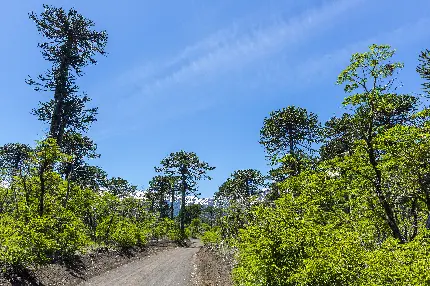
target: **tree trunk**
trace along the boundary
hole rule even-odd
[[[155,201],[154,197],[151,196],[150,209],[149,210],[151,213],[154,212]]]
[[[44,198],[46,190],[45,183],[44,172],[45,174],[45,162],[43,162],[41,167],[39,171],[40,187],[39,206],[39,216],[43,216],[44,212]]]
[[[413,240],[416,236],[418,232],[418,201],[417,203],[418,199],[416,198],[412,201],[411,213],[413,217],[413,223],[412,228],[413,226],[412,234],[410,240]]]
[[[174,203],[175,195],[175,191],[174,187],[172,187],[171,192],[171,196],[170,211],[170,217],[173,221],[174,217]]]
[[[427,180],[424,179],[422,175],[419,175],[419,182],[420,188],[424,193],[424,201],[427,207],[427,210],[430,211],[430,195]]]
[[[430,213],[429,213],[426,224],[426,228],[430,230]]]
[[[65,209],[67,207],[67,203],[70,195],[70,177],[72,173],[73,169],[73,165],[71,162],[69,165],[68,171],[66,176],[67,184],[66,198],[65,199],[63,207],[64,206]]]
[[[180,227],[181,233],[184,237],[185,233],[185,227],[184,223],[185,219],[185,203],[187,187],[186,180],[186,171],[187,171],[185,166],[184,165],[181,169],[182,186],[181,195],[181,203],[180,222]]]
[[[54,101],[55,103],[50,126],[50,137],[56,139],[58,146],[61,146],[64,132],[64,111],[63,109],[64,101],[67,96],[68,91],[67,88],[67,81],[69,77],[69,53],[71,48],[71,44],[69,41],[64,45],[65,54],[61,61],[59,69],[60,76],[56,80],[55,78],[56,84],[55,88]]]
[[[110,232],[113,222],[114,218],[114,214],[112,214],[111,217],[110,221],[105,233],[105,241],[108,241],[108,239]]]
[[[29,206],[29,199],[30,195],[29,191],[27,187],[26,180],[26,176],[23,175],[22,170],[21,168],[20,170],[20,176],[23,186],[25,194],[25,198],[26,206]]]
[[[385,196],[382,190],[382,176],[381,172],[378,168],[377,163],[374,152],[373,146],[369,139],[365,141],[367,141],[368,149],[369,160],[375,173],[374,186],[376,194],[380,203],[384,210],[385,214],[385,219],[392,232],[394,237],[400,240],[401,244],[402,243],[406,242],[400,230],[396,221],[394,213]]]
[[[159,191],[158,205],[159,211],[160,212],[159,217],[160,219],[164,217],[164,212],[163,207],[164,205],[165,189],[164,189],[165,187],[163,182],[161,188]]]

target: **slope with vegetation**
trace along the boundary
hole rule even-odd
[[[199,180],[209,178],[205,172],[215,169],[199,159],[195,153],[182,151],[171,154],[161,162],[161,167],[156,170],[161,174],[153,178],[143,198],[136,196],[137,188],[121,177],[109,177],[100,167],[91,165],[91,159],[98,158],[97,145],[86,135],[90,127],[96,120],[97,108],[89,106],[90,97],[79,89],[76,79],[84,75],[83,68],[97,63],[97,56],[106,54],[105,49],[108,37],[106,31],[97,31],[93,22],[72,9],[66,11],[61,8],[45,5],[42,14],[30,13],[29,18],[33,20],[43,40],[39,45],[44,59],[51,65],[47,72],[35,78],[30,77],[25,81],[37,91],[52,95],[48,101],[42,102],[33,110],[33,114],[48,126],[46,137],[34,146],[18,143],[10,143],[0,147],[0,255],[0,268],[9,272],[20,271],[31,266],[73,259],[75,254],[106,247],[120,249],[146,245],[151,240],[167,239],[182,242],[191,234],[195,235],[202,228],[199,219],[192,222],[191,211],[184,207],[186,195],[195,191]],[[181,194],[183,210],[178,218],[173,216],[173,203],[177,198]],[[171,200],[170,209],[165,201]]]
[[[354,54],[349,65],[339,76],[337,82],[347,94],[343,102],[346,112],[339,117],[334,117],[324,124],[320,124],[316,115],[302,108],[291,106],[271,113],[261,130],[261,143],[265,148],[273,168],[268,176],[269,192],[263,201],[247,191],[253,179],[249,176],[245,182],[234,173],[219,190],[216,195],[222,206],[217,225],[203,236],[204,242],[224,252],[228,249],[234,252],[233,278],[236,285],[428,285],[430,281],[428,269],[430,250],[430,164],[430,127],[428,119],[430,114],[425,101],[429,96],[430,50],[422,51],[417,71],[424,80],[424,93],[420,96],[399,93],[398,73],[404,64],[393,61],[395,51],[388,45],[372,45],[367,52]]]

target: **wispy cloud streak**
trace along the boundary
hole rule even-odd
[[[342,14],[352,9],[366,0],[341,0],[331,2],[322,6],[315,8],[289,20],[279,19],[271,24],[250,29],[245,29],[239,25],[234,25],[228,29],[220,31],[199,42],[180,51],[177,56],[170,60],[156,64],[151,67],[143,67],[143,75],[139,80],[141,84],[140,94],[151,94],[175,84],[181,84],[224,73],[240,69],[248,64],[277,53],[310,37],[313,31],[324,27],[335,21]],[[139,69],[135,69],[134,73],[139,73]]]

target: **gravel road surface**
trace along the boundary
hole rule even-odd
[[[166,286],[175,285],[184,286],[191,285],[192,273],[194,269],[195,259],[195,255],[200,248],[201,244],[197,241],[193,241],[192,246],[187,248],[185,247],[178,247],[171,250],[162,252],[150,257],[135,261],[117,268],[109,271],[99,276],[94,277],[78,285],[82,286],[103,286],[107,285],[114,286],[153,286]]]

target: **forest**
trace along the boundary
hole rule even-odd
[[[38,45],[44,60],[51,66],[45,73],[29,77],[24,81],[35,91],[51,97],[48,101],[41,101],[31,112],[48,127],[44,138],[32,146],[20,143],[7,143],[0,148],[0,268],[5,271],[70,259],[75,254],[102,247],[125,249],[146,244],[152,240],[166,239],[181,242],[191,237],[200,238],[205,245],[221,253],[229,253],[234,261],[232,276],[235,285],[430,285],[430,237],[430,110],[427,106],[430,93],[430,50],[424,49],[417,57],[419,61],[416,71],[422,79],[421,94],[400,94],[402,63],[395,61],[395,49],[388,45],[375,44],[350,56],[350,62],[334,81],[344,90],[343,114],[321,123],[318,115],[298,106],[282,106],[261,120],[260,143],[264,148],[271,171],[267,174],[252,168],[234,171],[214,195],[214,206],[186,205],[186,196],[199,195],[198,181],[211,179],[211,172],[216,167],[201,159],[193,152],[179,150],[154,163],[157,174],[149,183],[148,189],[140,190],[123,178],[110,176],[100,167],[91,164],[91,160],[98,158],[97,145],[88,135],[89,128],[97,121],[98,108],[91,105],[91,99],[76,83],[87,67],[105,59],[108,33],[96,29],[95,23],[76,11],[45,5],[42,13],[29,13],[41,39]],[[179,199],[181,206],[178,216],[174,214],[174,203]]]

